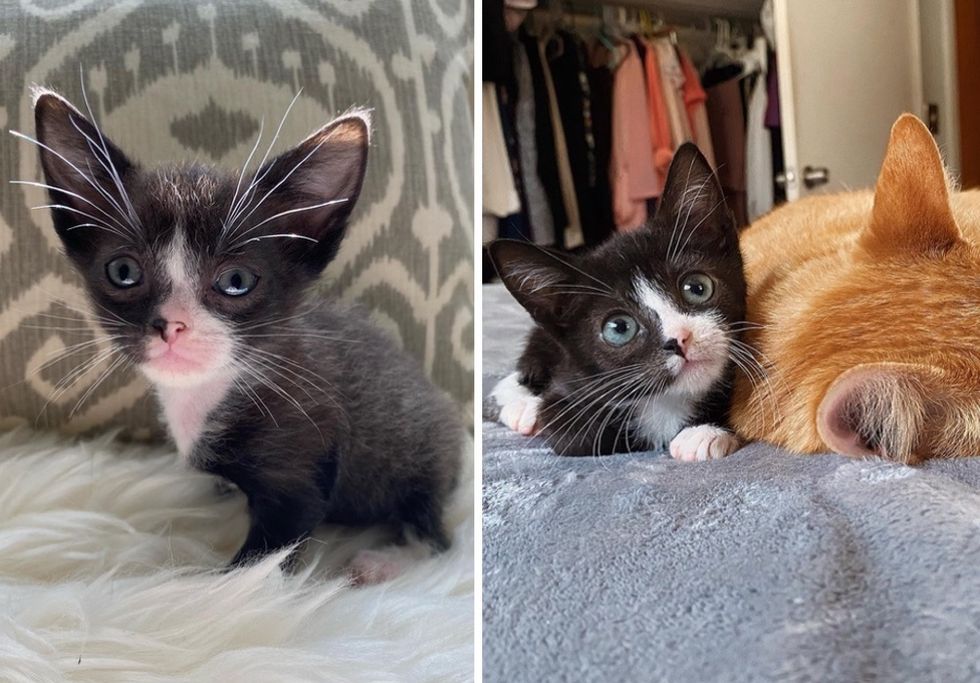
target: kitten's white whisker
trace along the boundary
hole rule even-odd
[[[545,249],[538,247],[539,251],[540,251],[554,260],[557,261],[581,274],[595,282],[603,288],[603,290],[612,295],[616,295],[616,293],[611,286],[594,276],[587,273],[559,256],[551,250]]]
[[[8,183],[16,185],[23,185],[56,191],[81,201],[97,210],[122,230],[126,229],[124,225],[120,223],[116,217],[106,211],[97,204],[79,194],[60,187],[41,182],[20,180],[12,180]],[[36,207],[39,208],[49,208],[47,207]]]
[[[250,374],[255,379],[280,396],[295,407],[299,413],[307,419],[323,440],[324,438],[319,427],[302,406],[291,394],[267,376],[257,368],[245,366],[240,366],[243,371]]]
[[[571,401],[574,396],[575,400],[565,407],[546,424],[542,426],[542,432],[546,431],[559,422],[564,415],[577,408],[577,412],[573,414],[574,419],[557,428],[556,433],[570,430],[581,414],[600,402],[611,393],[619,389],[619,383],[637,374],[635,370],[633,370],[619,374],[607,376],[571,393],[567,396],[563,397],[559,402]]]
[[[330,382],[321,375],[310,370],[303,365],[283,355],[279,354],[256,347],[248,347],[248,352],[257,353],[264,356],[297,369],[298,370],[306,373],[310,376],[332,387]]]
[[[130,236],[111,227],[104,223],[100,222],[99,218],[93,215],[70,206],[62,204],[48,204],[30,207],[31,210],[52,209],[59,209],[78,214],[95,222],[96,227],[99,227],[118,236],[125,241],[130,241]]]
[[[250,233],[258,229],[262,226],[272,221],[284,216],[348,202],[350,198],[341,198],[323,202],[316,204],[292,209],[280,212],[256,224],[241,232],[237,239],[240,240]],[[310,237],[290,233],[288,234],[283,234],[255,237],[241,243],[237,241],[230,246],[229,249],[235,249],[239,244],[243,245],[256,240],[271,237],[294,237],[308,240],[317,244],[318,240]]]
[[[30,136],[24,134],[14,130],[9,130],[10,134],[20,139],[25,140],[51,153],[60,159],[71,168],[97,192],[112,203],[112,199],[102,187],[78,168],[75,164],[70,161],[63,155],[52,148]]]
[[[318,240],[310,237],[296,234],[274,234],[261,236],[248,239],[230,248],[231,249],[235,249],[243,247],[248,244],[254,242],[258,242],[267,239],[281,238],[294,239],[302,239],[314,243],[318,243]]]
[[[69,413],[68,417],[69,421],[74,417],[88,398],[93,395],[96,390],[104,383],[113,372],[128,361],[124,356],[118,356],[103,373],[84,393]]]
[[[688,235],[683,245],[678,252],[678,256],[684,253],[691,239],[697,230],[720,206],[724,204],[724,199],[721,199],[714,205],[688,233]]]
[[[709,174],[697,188],[694,198],[686,201],[687,205],[687,212],[679,234],[683,235],[684,231],[689,223],[691,215],[702,193],[711,179]],[[687,195],[693,188],[687,187],[682,197],[682,203],[678,210],[678,216],[683,209]],[[679,255],[684,251],[680,250],[675,253],[668,252],[668,260],[673,263]]]
[[[96,339],[91,339],[68,346],[58,351],[45,355],[46,360],[36,368],[34,372],[42,371],[72,355],[91,346],[96,346],[113,342],[123,337],[101,337]]]
[[[71,388],[74,384],[104,361],[112,357],[117,352],[112,347],[97,353],[92,357],[84,361],[71,370],[63,377],[54,384],[55,391],[45,400],[35,419],[36,427],[40,422],[41,418],[51,404],[55,402]]]
[[[135,230],[141,235],[142,233],[139,227],[141,224],[110,155],[106,141],[99,125],[98,125],[88,98],[85,84],[82,63],[79,64],[80,85],[84,103],[89,114],[90,122],[99,137],[105,158],[110,167],[110,174],[114,182],[122,200],[127,206]]]
[[[256,407],[259,410],[260,414],[267,415],[277,429],[280,427],[272,412],[261,398],[252,388],[248,386],[246,382],[238,378],[234,378],[232,382]]]
[[[234,226],[229,233],[233,235],[238,228],[253,215],[272,194],[282,185],[310,158],[315,154],[326,141],[325,139],[319,142],[313,149],[290,169],[288,173],[275,184],[245,215],[240,218],[236,218]]]
[[[294,377],[308,385],[336,407],[342,409],[342,407],[337,401],[326,389],[336,390],[332,384],[315,373],[310,373],[325,384],[326,388],[275,360],[253,353],[260,350],[253,347],[242,352],[244,357],[270,371],[301,390],[312,401],[316,400],[304,387],[290,377]],[[287,361],[282,356],[277,357]],[[277,356],[270,353],[266,355]],[[306,370],[297,364],[296,365],[300,368]]]
[[[106,149],[102,151],[108,160],[108,166],[99,153],[94,142],[79,126],[70,114],[69,119],[73,126],[86,140],[91,154],[99,163],[113,181],[122,197],[126,195],[121,180]],[[129,224],[135,236],[139,237],[142,233],[139,227],[139,220],[128,198],[123,200],[127,206],[127,210],[123,210],[114,200],[106,190],[105,196],[122,216],[126,217],[128,211]],[[95,177],[90,164],[85,162],[90,176]]]
[[[257,187],[265,178],[275,165],[275,160],[260,175],[256,173],[242,197],[239,208],[237,206],[234,215],[229,218],[229,225],[240,223],[238,219],[241,214],[249,205],[254,192]],[[289,114],[295,103],[303,92],[302,88],[300,88],[287,107],[281,119],[276,131],[269,144],[262,159],[259,163],[257,168],[260,170],[267,160],[270,153],[278,139],[284,124],[287,119]]]
[[[671,247],[674,241],[674,236],[677,231],[680,219],[680,212],[679,209],[675,218],[675,222],[672,228],[670,239],[667,252],[668,256],[668,262],[673,261],[670,257],[671,251]],[[690,184],[690,180],[694,165],[696,161],[696,157],[692,157],[685,180],[684,187],[687,188]],[[657,210],[659,213],[660,207],[658,204]],[[663,201],[663,196],[662,194],[660,201]]]
[[[222,234],[226,231],[232,214],[236,207],[238,199],[242,181],[249,165],[261,141],[264,130],[264,116],[260,121],[259,132],[251,150],[239,172],[235,190],[224,219],[222,222]]]
[[[594,421],[598,424],[593,441],[593,454],[597,456],[601,455],[600,449],[602,438],[610,422],[617,414],[621,405],[642,390],[647,383],[646,375],[640,375],[633,382],[621,387],[619,393],[611,398],[583,427],[583,431],[587,433]],[[615,450],[616,440],[610,445]],[[605,413],[605,419],[596,419],[601,417]]]
[[[585,434],[587,427],[597,415],[602,415],[609,401],[614,400],[624,388],[623,381],[629,386],[638,379],[632,375],[604,383],[604,388],[602,392],[581,406],[565,423],[555,430],[555,434],[563,433],[564,444],[571,445],[573,441],[580,440]],[[575,425],[584,418],[589,418],[576,430]]]

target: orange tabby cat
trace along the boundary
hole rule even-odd
[[[766,372],[740,378],[736,387],[732,420],[739,434],[804,452],[835,452],[855,456],[878,455],[910,464],[929,458],[980,454],[980,192],[950,193],[939,151],[925,126],[914,116],[904,115],[894,124],[876,190],[804,199],[775,211],[744,232],[742,246],[749,286],[748,319],[760,325],[746,335],[746,341],[757,349]]]

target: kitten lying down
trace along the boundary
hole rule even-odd
[[[617,235],[583,255],[554,252],[525,242],[501,240],[490,245],[491,256],[506,287],[536,321],[516,370],[491,391],[503,423],[525,435],[540,433],[560,455],[594,455],[668,447],[673,458],[690,461],[722,458],[737,449],[740,441],[725,427],[736,366],[756,371],[754,358],[739,340],[745,313],[745,283],[736,227],[725,205],[722,190],[706,160],[692,143],[679,148],[671,165],[660,205],[653,220],[641,229]]]
[[[42,89],[35,96],[37,139],[55,228],[114,344],[113,363],[136,365],[152,383],[179,452],[194,466],[233,482],[247,496],[252,527],[232,563],[238,565],[306,538],[322,520],[350,524],[391,523],[405,540],[414,538],[439,551],[450,545],[442,520],[443,507],[457,479],[463,432],[456,407],[423,376],[416,363],[379,331],[363,312],[306,294],[338,249],[364,178],[369,131],[366,115],[352,112],[315,132],[296,147],[267,162],[268,150],[255,172],[233,176],[198,164],[145,170],[131,161],[67,100]],[[398,571],[400,558],[411,553],[403,546],[385,551],[365,551],[354,560],[350,571],[359,582],[385,579]]]

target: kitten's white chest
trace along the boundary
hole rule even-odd
[[[157,387],[157,394],[162,406],[168,429],[177,446],[180,456],[189,457],[196,443],[207,427],[208,417],[224,399],[232,383],[231,378],[220,378],[201,385],[190,387]]]
[[[662,448],[667,446],[673,437],[677,435],[690,421],[694,407],[691,401],[683,397],[664,395],[658,395],[646,399],[636,410],[631,425],[637,434],[655,448]]]

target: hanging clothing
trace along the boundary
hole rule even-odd
[[[537,46],[542,68],[554,138],[554,143],[562,195],[567,217],[567,224],[564,230],[563,246],[568,250],[584,244],[573,175],[566,142],[566,138],[553,81],[546,54],[546,44],[544,40],[538,40]]]
[[[644,52],[644,68],[646,79],[647,99],[650,133],[654,166],[657,173],[658,188],[656,193],[658,197],[663,191],[663,187],[674,150],[672,143],[671,128],[665,98],[664,85],[662,81],[660,69],[656,56],[655,50],[647,48]]]
[[[595,210],[595,192],[597,172],[592,115],[592,98],[585,69],[584,45],[572,34],[565,31],[558,31],[547,45],[550,69],[562,122],[577,206],[583,244],[596,244],[608,235],[600,233]]]
[[[677,49],[678,55],[684,77],[683,98],[694,141],[712,168],[717,168],[708,120],[706,105],[707,96],[701,85],[696,71],[687,54],[683,50]]]
[[[746,134],[744,110],[740,82],[737,78],[717,81],[712,78],[716,85],[706,88],[707,100],[706,105],[713,148],[717,163],[716,172],[723,189],[727,205],[734,215],[737,227],[745,226],[748,222],[745,191],[746,187],[745,174],[746,170],[745,155]],[[710,72],[705,75],[705,80],[709,81]]]
[[[612,150],[609,171],[613,197],[614,218],[617,230],[627,230],[641,226],[647,221],[647,199],[655,197],[660,193],[660,186],[653,162],[652,148],[643,64],[632,42],[626,42],[626,53],[615,72],[613,86]]]
[[[550,245],[555,244],[555,228],[548,197],[538,173],[538,152],[536,142],[537,138],[535,126],[535,98],[533,82],[528,58],[524,44],[516,41],[513,51],[517,89],[517,100],[515,104],[515,122],[526,204],[526,211],[531,230],[533,241],[539,244]]]
[[[691,141],[693,137],[682,94],[685,78],[675,50],[669,39],[659,38],[648,43],[655,50],[663,88],[663,99],[667,111],[671,134],[671,146],[675,150],[685,142]]]
[[[568,222],[561,185],[555,141],[555,134],[552,123],[549,98],[545,83],[544,66],[541,61],[536,38],[529,35],[522,29],[518,40],[524,47],[531,76],[534,95],[535,131],[535,143],[537,154],[537,174],[547,198],[554,227],[554,242],[557,247],[564,247],[564,232]]]
[[[602,236],[607,236],[613,232],[615,225],[613,217],[612,198],[608,169],[610,169],[612,137],[612,103],[613,73],[609,66],[612,54],[601,42],[597,42],[588,50],[587,61],[587,72],[591,97],[592,128],[595,147],[596,176],[595,180],[594,197],[597,230]]]
[[[520,211],[521,205],[515,182],[504,136],[496,87],[492,82],[484,82],[483,90],[483,214],[501,218]],[[496,231],[492,231],[491,240],[497,237]],[[489,235],[484,234],[485,241]]]
[[[774,201],[771,139],[769,131],[765,126],[765,118],[768,96],[767,66],[766,61],[767,48],[765,38],[757,37],[753,49],[758,58],[761,68],[752,86],[748,104],[746,127],[746,185],[747,214],[750,222],[770,211]]]

